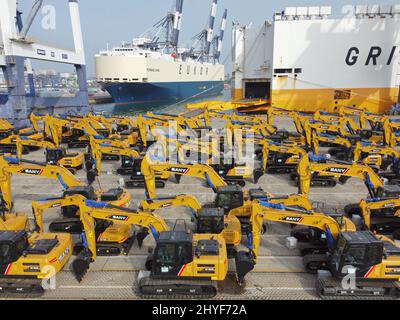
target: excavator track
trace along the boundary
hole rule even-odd
[[[162,280],[154,279],[150,277],[140,279],[138,287],[139,293],[142,298],[149,299],[207,299],[215,297],[218,292],[218,288],[216,282],[209,280]]]
[[[30,297],[30,298],[37,297],[41,297],[45,291],[41,283],[42,283],[40,279],[35,279],[13,278],[0,278],[0,296],[5,296]]]
[[[129,180],[125,181],[125,187],[128,189],[138,189],[145,188],[145,184],[144,180],[140,179],[141,180]],[[156,188],[165,188],[165,181],[161,180],[157,180],[156,183]]]
[[[125,242],[120,244],[119,243],[115,243],[97,242],[96,246],[97,250],[97,255],[100,256],[111,256],[128,255],[131,248],[134,243],[135,239],[135,235],[134,235]],[[78,243],[74,246],[74,250],[73,254],[77,256],[82,251],[84,247],[82,243]]]
[[[131,176],[133,173],[133,169],[131,168],[125,168],[121,167],[119,168],[118,168],[116,172],[117,172],[118,175],[129,176]]]
[[[325,178],[312,178],[311,182],[311,186],[313,187],[317,187],[332,188],[336,186],[337,184],[337,183],[334,179],[327,177]]]
[[[296,171],[297,167],[298,166],[268,166],[266,170],[266,173],[269,174],[290,174]]]
[[[343,289],[341,281],[334,278],[318,278],[316,282],[316,291],[320,298],[329,300],[348,299],[382,300],[393,299],[398,299],[400,296],[400,286],[398,282],[394,280],[392,281],[385,281],[372,279],[364,280],[356,279],[356,288],[348,289]]]

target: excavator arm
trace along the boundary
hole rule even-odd
[[[371,211],[374,210],[386,209],[395,208],[400,208],[400,199],[398,198],[390,198],[388,199],[362,199],[359,205],[361,210],[363,221],[364,219],[364,224],[369,230],[371,226]]]
[[[278,222],[287,224],[307,226],[319,229],[327,234],[328,244],[329,246],[333,246],[335,240],[342,229],[338,222],[335,219],[324,214],[311,211],[303,211],[296,209],[292,209],[281,204],[273,204],[269,202],[253,201],[252,206],[251,223],[252,229],[249,237],[252,247],[250,248],[257,258],[260,246],[263,224],[266,221]]]
[[[111,205],[105,202],[98,202],[87,199],[80,195],[74,195],[58,199],[43,199],[32,203],[37,226],[41,231],[43,223],[42,220],[43,211],[50,208],[68,206],[73,205],[79,207],[80,217],[83,227],[82,239],[85,248],[74,261],[72,267],[74,274],[79,282],[82,280],[88,269],[91,262],[95,261],[97,257],[97,252],[95,228],[95,219],[110,221],[114,223],[123,224],[132,226],[135,225],[149,230],[157,240],[160,233],[170,229],[162,218],[151,213],[138,211]]]
[[[156,198],[155,172],[165,173],[165,172],[178,175],[182,175],[194,177],[206,180],[211,188],[215,191],[218,187],[226,186],[227,184],[215,171],[212,167],[204,164],[175,164],[162,161],[151,161],[149,153],[142,159],[141,170],[145,180],[147,198],[152,199]]]
[[[365,159],[360,159],[362,158],[362,154],[367,154],[368,156],[369,157],[374,155],[381,156],[387,156],[391,158],[392,159],[392,163],[395,167],[397,165],[400,158],[400,152],[393,148],[389,146],[385,146],[377,145],[373,143],[365,142],[358,142],[355,149],[354,150],[354,160],[355,162],[364,161],[368,161]]]
[[[383,186],[383,182],[375,171],[371,167],[355,163],[349,164],[345,164],[341,162],[337,162],[327,163],[328,158],[325,156],[317,156],[310,154],[303,157],[298,166],[299,184],[299,193],[309,197],[312,175],[314,171],[320,176],[328,176],[338,178],[343,176],[348,177],[352,177],[362,179],[365,183],[371,196],[375,197],[378,190]]]
[[[141,157],[137,151],[125,146],[121,144],[123,147],[118,146],[114,146],[113,143],[102,142],[98,142],[94,137],[90,137],[90,145],[92,157],[95,162],[95,166],[97,171],[97,175],[100,176],[101,170],[101,166],[103,154],[109,154],[121,156],[127,156],[133,159]]]
[[[175,197],[163,197],[154,199],[144,200],[142,201],[140,206],[142,210],[152,212],[164,208],[184,206],[190,208],[195,212],[201,209],[201,205],[195,197],[190,195],[179,195]]]
[[[270,152],[274,152],[286,154],[290,154],[294,157],[298,157],[298,163],[302,157],[306,155],[306,151],[303,149],[292,144],[288,145],[276,143],[269,141],[270,142],[263,143],[263,148],[262,169],[263,169],[265,173],[268,165],[268,160],[269,154]],[[296,160],[293,161],[297,161],[297,158]]]
[[[12,208],[11,180],[11,176],[15,174],[31,176],[36,176],[45,178],[58,180],[65,190],[71,187],[85,186],[82,182],[73,175],[70,171],[63,167],[59,166],[43,164],[31,161],[4,156],[0,156],[0,188],[8,210]]]

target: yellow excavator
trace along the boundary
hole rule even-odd
[[[57,126],[54,123],[54,119],[47,114],[44,118],[45,120],[45,129],[46,139],[54,144],[46,147],[46,163],[53,165],[60,165],[66,168],[70,169],[71,172],[82,169],[84,165],[85,157],[84,153],[80,152],[75,153],[71,154],[67,152],[65,148],[60,147],[61,142],[60,137]]]
[[[384,145],[386,145],[394,148],[395,147],[400,143],[400,118],[396,117],[386,117],[383,123],[384,137],[383,141]]]
[[[386,116],[382,114],[372,113],[365,111],[361,113],[359,121],[360,123],[360,128],[363,129],[367,129],[369,124],[369,128],[376,134],[381,134],[383,137],[383,131],[384,131],[383,127],[383,123],[386,117]]]
[[[301,158],[307,153],[304,148],[292,143],[280,143],[272,141],[267,140],[263,142],[262,155],[261,153],[262,171],[263,173],[274,174],[283,174],[295,172],[298,164]],[[258,183],[258,179],[256,179],[259,175],[255,175],[255,181],[256,185]]]
[[[192,234],[186,231],[170,231],[162,218],[150,213],[139,212],[124,208],[113,206],[104,202],[94,202],[81,197],[77,202],[78,196],[73,196],[73,203],[79,206],[84,231],[82,235],[84,248],[72,264],[72,269],[78,281],[81,281],[88,270],[91,262],[95,261],[97,257],[96,235],[95,228],[95,219],[100,219],[131,226],[135,225],[149,230],[157,241],[157,246],[154,251],[149,257],[151,272],[142,272],[139,282],[140,293],[146,296],[152,294],[163,297],[166,293],[159,288],[167,285],[169,288],[167,296],[182,293],[196,297],[215,296],[215,281],[224,280],[227,274],[228,260],[225,241],[222,235],[216,234]],[[246,252],[238,254],[236,262],[238,269],[237,277],[242,281],[247,273],[255,266],[244,258]],[[171,256],[166,260],[165,252],[167,243],[181,254]],[[158,281],[153,282],[155,274]],[[192,251],[192,245],[198,250]],[[183,233],[187,236],[182,238]],[[204,264],[210,265],[205,268]],[[164,269],[160,269],[162,264]],[[175,288],[180,289],[175,292]]]
[[[338,114],[343,116],[347,116],[360,117],[365,110],[364,109],[353,106],[340,106],[337,110]]]
[[[117,206],[129,206],[131,199],[131,194],[122,189],[111,189],[107,191],[100,190],[96,190],[91,186],[87,186],[73,175],[69,170],[64,167],[44,164],[31,161],[4,156],[0,156],[0,188],[5,207],[7,212],[11,212],[13,207],[11,188],[11,180],[12,175],[17,175],[32,176],[56,180],[60,182],[65,191],[64,192],[65,195],[78,194],[84,195],[88,199],[95,200],[100,199],[111,203]],[[71,218],[75,218],[77,211],[75,207],[70,207],[63,210],[63,216]]]
[[[242,229],[245,229],[249,223],[249,219],[251,214],[251,202],[256,199],[267,199],[273,203],[282,203],[286,205],[295,206],[311,211],[312,205],[308,198],[301,195],[292,195],[279,197],[275,197],[266,193],[261,189],[257,189],[243,190],[239,185],[228,185],[218,174],[212,167],[202,164],[177,164],[155,160],[147,153],[142,162],[141,170],[145,179],[146,187],[146,201],[150,203],[157,200],[155,177],[155,171],[171,173],[179,175],[195,177],[206,181],[208,185],[216,194],[214,202],[210,207],[218,208],[222,208],[226,214],[230,213],[238,218],[241,224]]]
[[[332,161],[326,156],[317,156],[312,154],[308,154],[302,158],[298,166],[299,186],[299,193],[309,197],[310,187],[312,184],[326,186],[328,182],[332,186],[336,185],[336,178],[339,178],[340,182],[344,183],[351,177],[362,179],[365,183],[371,198],[384,198],[388,194],[393,194],[394,191],[400,194],[400,187],[395,185],[385,185],[377,173],[371,167],[356,163],[348,163],[337,161],[338,160]]]
[[[329,215],[311,210],[306,210],[291,206],[286,206],[283,204],[275,204],[268,201],[258,199],[251,202],[251,216],[249,228],[246,232],[250,248],[256,258],[258,255],[261,239],[261,237],[265,230],[264,222],[275,222],[288,224],[307,228],[292,229],[291,235],[297,238],[300,242],[299,248],[302,256],[325,254],[328,250],[332,235],[335,239],[340,232],[353,232],[357,231],[356,227],[351,219],[339,214],[335,214]],[[311,261],[304,266],[308,271],[316,271],[315,262]]]
[[[318,277],[316,287],[318,295],[322,298],[341,298],[345,297],[360,298],[380,298],[385,297],[398,298],[400,294],[400,248],[389,239],[383,236],[374,235],[371,231],[343,231],[337,221],[326,215],[307,212],[300,213],[289,209],[272,207],[269,203],[262,203],[255,201],[253,205],[253,212],[252,217],[256,220],[253,226],[257,226],[255,232],[257,232],[254,243],[258,244],[261,231],[260,225],[265,219],[284,223],[308,225],[318,229],[326,234],[327,246],[327,252],[320,252],[309,254],[303,257],[303,261],[307,269],[311,272],[315,272],[319,270],[326,270],[327,275]],[[343,287],[343,279],[354,276],[354,286]]]
[[[228,257],[224,238],[219,234],[200,234],[183,231],[168,231],[160,233],[158,238],[156,247],[151,255],[152,262],[150,271],[140,271],[137,280],[138,288],[140,295],[144,298],[201,299],[213,298],[218,292],[218,282],[222,282],[227,278],[228,272]],[[250,259],[247,251],[238,252],[237,258],[235,259],[236,269],[236,278],[240,286],[243,284],[245,275],[254,268],[254,261]]]
[[[366,165],[372,166],[380,170],[387,170],[390,165],[392,165],[392,169],[396,170],[397,167],[400,160],[400,152],[393,148],[388,146],[382,145],[378,145],[374,143],[370,142],[362,141],[363,142],[358,142],[353,152],[354,153],[353,162],[360,162]]]
[[[349,204],[343,209],[348,217],[353,218],[356,216],[360,217],[360,224],[359,228],[370,230],[377,233],[390,236],[397,240],[400,240],[400,199],[395,189],[394,195],[387,194],[385,198],[375,198],[363,199],[357,204]]]
[[[72,253],[72,242],[71,235],[67,234],[57,234],[49,233],[39,234],[35,233],[29,234],[25,231],[21,230],[0,230],[0,295],[20,295],[32,297],[41,296],[45,290],[41,282],[56,275],[65,265],[68,261]]]
[[[86,161],[86,168],[88,173],[88,177],[89,183],[93,182],[95,177],[101,175],[101,166],[104,155],[108,155],[128,158],[126,159],[122,159],[122,162],[127,161],[131,164],[131,171],[135,160],[140,158],[140,154],[136,150],[129,148],[112,146],[112,144],[100,142],[100,143],[92,137],[90,139],[90,150],[89,157]],[[136,181],[132,180],[125,181],[126,188],[130,188],[135,185]],[[122,167],[116,172],[119,173],[127,168],[122,168]]]
[[[80,216],[80,230],[82,234],[82,246],[75,252],[79,252],[78,256],[73,263],[73,270],[79,282],[86,273],[90,263],[96,260],[97,255],[110,255],[127,254],[135,239],[135,237],[131,229],[132,226],[146,227],[155,237],[159,233],[168,229],[164,219],[149,212],[141,212],[130,209],[112,205],[106,202],[100,202],[89,200],[81,195],[73,195],[60,198],[42,199],[33,203],[37,231],[43,231],[43,210],[57,207],[75,206],[79,208]],[[147,232],[139,239],[143,240],[147,236]]]

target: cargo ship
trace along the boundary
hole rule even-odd
[[[224,88],[224,65],[219,62],[226,23],[227,9],[224,12],[220,30],[218,36],[213,36],[215,19],[217,11],[217,0],[213,0],[209,22],[209,26],[197,35],[195,43],[191,48],[179,48],[179,36],[183,14],[183,0],[176,0],[175,12],[168,13],[166,17],[156,24],[151,36],[136,38],[131,42],[103,51],[95,56],[96,74],[96,80],[112,97],[116,105],[130,105],[151,106],[179,102],[189,99],[220,94]],[[161,33],[166,33],[166,38],[161,41],[158,36]]]
[[[312,7],[290,7],[275,13],[273,19],[258,26],[252,24],[244,25],[236,24],[233,29],[233,82],[232,95],[234,99],[264,99],[277,107],[309,112],[320,110],[335,112],[339,106],[353,106],[363,108],[373,112],[385,112],[397,103],[399,98],[400,70],[400,5],[350,5],[343,8],[345,15],[336,14],[330,6]]]

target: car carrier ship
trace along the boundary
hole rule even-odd
[[[400,78],[400,5],[350,5],[344,7],[341,14],[335,14],[330,6],[316,7],[291,7],[276,13],[271,21],[267,21],[262,25],[235,25],[233,29],[233,87],[232,94],[234,99],[266,99],[272,106],[302,111],[313,112],[319,110],[334,111],[340,106],[353,106],[363,108],[373,112],[385,112],[398,102]]]
[[[96,70],[96,77],[102,88],[108,91],[117,105],[127,104],[132,105],[148,106],[177,102],[191,98],[195,98],[220,94],[224,88],[224,65],[219,63],[227,15],[227,10],[224,11],[220,32],[217,36],[213,36],[214,25],[217,12],[217,0],[213,0],[209,22],[209,26],[197,35],[194,45],[190,48],[182,48],[178,46],[182,18],[183,0],[176,0],[176,11],[170,13],[155,25],[151,35],[133,39],[131,43],[124,43],[120,46],[101,52],[95,56]],[[160,41],[161,35],[165,35],[165,39]]]

